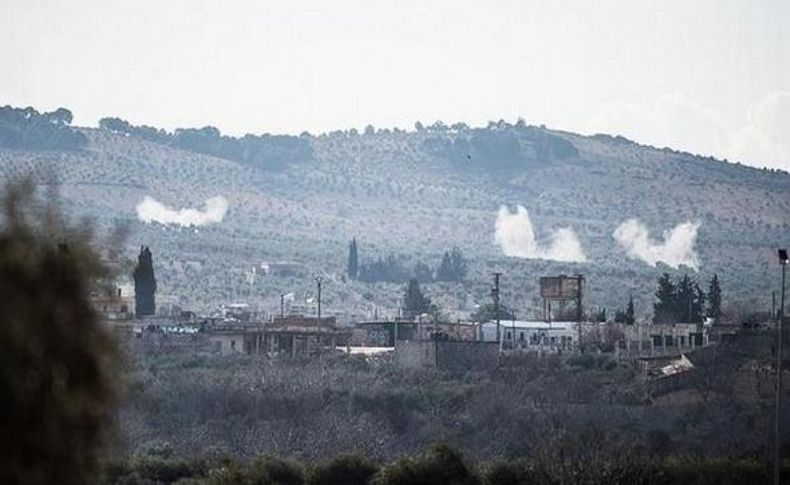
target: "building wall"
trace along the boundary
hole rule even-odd
[[[500,326],[500,333],[503,349],[517,349],[533,351],[569,351],[578,348],[578,324],[569,322],[558,322],[551,325],[544,322],[515,322],[501,321]],[[482,341],[487,342],[496,342],[496,322],[487,322],[482,325]]]
[[[499,349],[497,343],[453,341],[419,341],[403,342],[399,341],[395,348],[395,362],[405,368],[414,368],[437,367],[444,370],[458,371],[494,369],[498,364]]]
[[[622,326],[623,333],[625,340],[625,350],[630,354],[652,355],[669,353],[671,354],[687,352],[709,345],[709,328],[701,325],[685,323],[678,323],[674,324],[664,324],[642,325]]]
[[[244,338],[242,334],[212,334],[209,339],[214,350],[222,354],[241,353],[245,351],[244,342]]]

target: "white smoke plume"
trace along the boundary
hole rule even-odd
[[[529,215],[525,207],[518,205],[515,213],[511,213],[509,209],[503,205],[499,210],[495,225],[495,241],[501,248],[505,255],[528,259],[542,259],[571,262],[585,262],[587,259],[578,238],[571,228],[560,228],[553,233],[551,242],[548,246],[538,244]]]
[[[217,223],[222,221],[228,209],[228,202],[226,198],[222,196],[216,196],[206,200],[203,210],[188,208],[177,210],[172,209],[168,207],[149,196],[145,196],[143,200],[137,204],[136,209],[137,215],[139,220],[146,223],[155,222],[163,224],[168,224],[184,226],[200,226],[212,223]]]
[[[639,259],[652,266],[660,261],[674,268],[684,265],[694,269],[698,268],[699,261],[694,249],[700,222],[685,222],[677,225],[672,229],[663,232],[663,244],[650,239],[648,230],[638,219],[631,219],[622,223],[613,233],[613,237],[625,250],[628,256]]]

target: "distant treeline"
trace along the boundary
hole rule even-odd
[[[23,149],[76,149],[84,146],[87,142],[85,135],[70,127],[72,119],[72,114],[68,109],[60,108],[52,112],[40,113],[32,107],[22,108],[14,108],[10,106],[0,107],[0,148]]]
[[[99,124],[100,129],[133,136],[182,149],[252,165],[262,169],[279,169],[288,164],[304,162],[312,157],[312,149],[307,139],[286,135],[256,135],[248,134],[238,138],[221,134],[220,130],[211,126],[200,128],[179,128],[172,132],[148,126],[135,126],[120,118],[109,117],[100,119]]]
[[[487,128],[470,129],[464,125],[462,130],[457,128],[454,136],[446,136],[447,129],[435,126],[424,130],[438,134],[423,141],[423,149],[432,155],[451,162],[460,168],[495,169],[502,169],[506,170],[519,168],[529,164],[541,164],[556,160],[564,160],[578,156],[579,152],[573,144],[564,138],[549,133],[545,129],[526,125],[521,121],[513,126],[502,121],[496,123],[491,122]]]
[[[361,262],[356,238],[349,243],[349,252],[347,268],[347,273],[350,278],[365,282],[381,282],[400,283],[414,279],[421,284],[436,281],[452,281],[459,282],[463,280],[467,272],[467,261],[460,249],[456,247],[449,251],[445,251],[442,259],[435,271],[426,263],[419,261],[411,268],[407,267],[402,261],[393,255],[378,258],[367,263]]]

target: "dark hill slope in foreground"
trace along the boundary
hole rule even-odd
[[[503,298],[523,313],[537,307],[535,285],[538,275],[558,273],[586,273],[590,286],[585,300],[589,306],[623,306],[630,291],[635,295],[638,313],[648,313],[657,274],[672,269],[627,258],[611,236],[617,225],[634,216],[646,224],[654,238],[683,221],[701,221],[696,248],[700,261],[699,280],[706,280],[716,271],[721,277],[726,300],[752,301],[763,309],[770,307],[770,291],[776,288],[775,246],[790,239],[790,176],[636,144],[608,136],[585,137],[541,128],[500,124],[481,129],[424,129],[413,132],[374,130],[302,137],[311,150],[307,159],[270,168],[198,153],[160,141],[105,130],[81,129],[88,142],[80,148],[64,150],[0,149],[0,169],[4,178],[25,172],[44,173],[50,166],[57,172],[68,209],[96,219],[100,226],[129,225],[128,256],[133,257],[142,243],[151,246],[162,293],[177,296],[184,306],[206,309],[221,301],[244,299],[276,307],[280,292],[312,293],[312,274],[321,271],[327,276],[325,308],[342,313],[392,312],[402,292],[401,285],[346,282],[344,276],[348,240],[357,237],[363,262],[393,253],[408,268],[421,261],[435,268],[443,252],[457,245],[470,261],[467,284],[431,284],[426,289],[444,309],[470,310],[488,297],[490,271],[505,272]],[[497,209],[503,204],[527,207],[539,239],[545,240],[555,228],[570,226],[577,234],[590,262],[566,263],[505,257],[493,238]],[[223,222],[195,229],[171,228],[137,221],[134,207],[146,194],[175,208],[201,206],[208,197],[223,195],[231,206]],[[304,267],[294,275],[258,277],[251,285],[244,273],[257,262],[279,260],[296,261]]]

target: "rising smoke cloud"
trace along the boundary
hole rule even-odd
[[[525,207],[518,205],[514,214],[504,204],[499,210],[495,225],[495,241],[507,256],[529,259],[543,259],[570,262],[585,262],[587,259],[582,248],[581,244],[573,230],[569,228],[560,228],[553,233],[551,242],[548,246],[538,244],[529,215]]]
[[[648,230],[638,219],[631,219],[622,223],[613,233],[614,238],[630,257],[641,260],[654,267],[659,261],[677,269],[681,264],[697,270],[699,262],[694,248],[700,223],[696,222],[684,222],[663,233],[663,244],[650,239]]]
[[[136,209],[138,219],[144,223],[157,222],[163,224],[186,226],[200,226],[208,224],[221,222],[226,214],[228,207],[228,202],[226,198],[222,196],[217,196],[207,199],[203,209],[188,208],[177,210],[172,209],[168,207],[149,196],[145,196],[143,200],[137,204]]]

